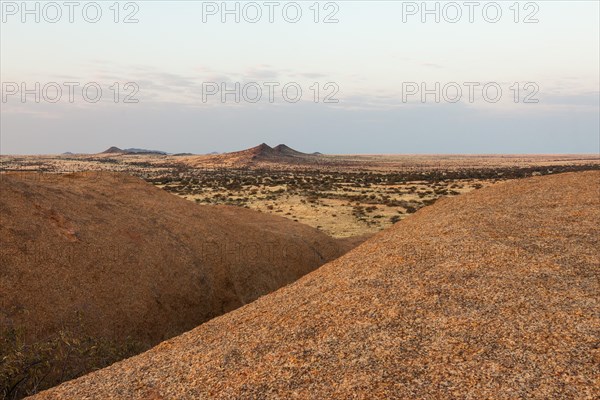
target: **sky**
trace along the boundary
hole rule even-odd
[[[235,2],[172,1],[74,2],[26,2],[1,1],[0,76],[2,84],[0,154],[46,154],[68,152],[99,152],[111,146],[155,149],[171,152],[207,153],[239,150],[265,142],[273,145],[284,143],[301,151],[329,153],[600,153],[600,13],[598,1],[407,2],[403,1],[277,1]]]

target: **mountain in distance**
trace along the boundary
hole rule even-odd
[[[247,159],[257,161],[288,161],[293,158],[297,159],[312,158],[316,155],[314,154],[304,153],[296,150],[284,144],[280,144],[274,147],[269,146],[264,142],[259,145],[248,149],[235,152],[225,153],[218,155],[223,157],[232,158]]]
[[[102,154],[123,154],[125,153],[124,150],[114,146],[113,146],[102,152],[100,153]]]
[[[168,153],[163,151],[156,150],[152,150],[137,148],[131,148],[121,149],[115,146],[113,146],[99,154],[124,154],[122,155],[131,154],[145,154],[164,155],[168,155]]]
[[[261,143],[260,145],[247,149],[235,152],[210,154],[202,156],[192,157],[185,161],[193,166],[217,165],[225,167],[243,167],[272,164],[303,165],[308,165],[317,162],[321,154],[311,154],[298,151],[284,144],[280,144],[274,147],[269,146],[265,143]]]
[[[98,154],[131,155],[157,155],[190,156],[184,161],[193,166],[214,165],[239,167],[243,167],[252,165],[275,164],[307,165],[313,163],[323,155],[319,152],[311,153],[306,153],[298,151],[284,144],[280,144],[274,147],[263,143],[259,145],[248,149],[239,151],[224,153],[220,153],[215,151],[202,155],[195,155],[191,153],[181,153],[173,154],[157,150],[150,150],[139,148],[129,148],[123,149],[113,146]]]
[[[293,149],[288,146],[284,144],[279,144],[273,148],[274,153],[281,156],[302,157],[307,156],[311,156],[311,154],[303,153]]]
[[[167,155],[168,153],[163,151],[157,150],[151,150],[136,148],[128,148],[123,150],[128,154],[154,154]]]

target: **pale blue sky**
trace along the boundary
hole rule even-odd
[[[29,88],[36,82],[98,82],[103,89],[102,101],[91,105],[77,95],[73,103],[67,101],[34,103],[32,95],[22,104],[19,94],[8,96],[2,105],[0,148],[2,154],[26,153],[95,152],[110,146],[156,148],[171,152],[231,151],[264,142],[289,144],[302,150],[335,153],[594,153],[599,151],[599,3],[595,1],[576,2],[536,1],[538,23],[514,23],[513,1],[500,3],[503,17],[494,24],[485,21],[479,7],[471,24],[465,14],[459,23],[421,21],[419,12],[402,21],[402,12],[410,2],[338,1],[337,24],[314,23],[311,2],[299,2],[303,12],[300,22],[290,25],[276,10],[275,23],[221,22],[218,14],[202,23],[203,2],[138,1],[137,24],[113,23],[110,2],[101,2],[103,15],[97,24],[86,23],[76,9],[73,25],[64,19],[54,24],[19,20],[20,15],[2,15],[1,36],[1,82],[26,82]],[[218,95],[202,102],[203,82],[247,83],[252,82],[297,82],[304,92],[300,101],[289,105],[278,95],[273,103],[229,102],[222,104]],[[419,93],[402,101],[406,82],[426,83],[428,88],[456,81],[461,87],[464,82],[495,82],[504,90],[498,103],[488,103],[476,90],[474,101],[469,103],[466,91],[457,103],[435,102],[431,94],[423,105]],[[114,103],[108,87],[115,82],[135,82],[139,87],[137,104]],[[314,103],[310,86],[334,81],[339,88],[337,104]],[[526,82],[538,85],[537,104],[523,104]],[[520,20],[535,9],[520,1]],[[514,83],[520,87],[520,103],[514,103]],[[321,10],[320,18],[334,9]]]

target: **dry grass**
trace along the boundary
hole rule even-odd
[[[382,181],[378,183],[366,183],[366,179],[361,176],[345,174],[339,175],[334,173],[319,175],[302,172],[286,173],[273,180],[274,172],[261,174],[253,173],[252,184],[238,186],[231,184],[233,173],[223,173],[228,182],[224,183],[216,173],[211,175],[211,180],[205,178],[201,181],[173,180],[158,186],[184,198],[202,204],[221,204],[241,206],[266,213],[277,215],[312,226],[334,237],[339,238],[374,234],[403,219],[421,208],[432,204],[442,197],[458,195],[496,183],[500,179],[455,179],[391,183],[386,181],[392,175],[382,175],[369,179]],[[238,181],[248,181],[241,176]],[[298,181],[304,182],[299,186]]]

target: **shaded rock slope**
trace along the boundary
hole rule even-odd
[[[293,281],[345,252],[357,243],[335,240],[313,228],[286,219],[241,208],[224,206],[201,206],[172,195],[136,178],[116,173],[80,173],[67,175],[33,174],[0,174],[0,342],[18,331],[26,344],[45,339],[66,329],[117,343],[132,341],[146,348],[192,328],[214,317],[232,310]],[[13,343],[18,354],[21,343]]]

